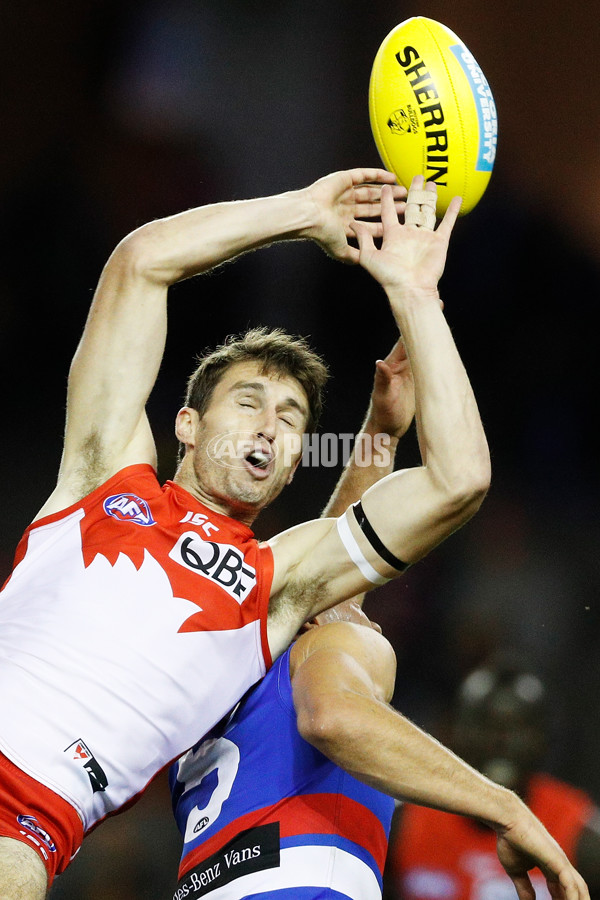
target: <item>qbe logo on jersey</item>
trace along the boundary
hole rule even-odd
[[[182,534],[176,544],[170,552],[169,557],[179,564],[215,582],[226,591],[241,605],[256,583],[256,570],[246,562],[243,555],[238,548],[228,544],[221,544],[204,540],[194,532],[187,532]]]

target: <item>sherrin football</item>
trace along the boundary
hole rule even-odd
[[[437,216],[444,214],[453,195],[463,196],[462,216],[472,210],[480,200],[489,182],[495,159],[497,138],[497,117],[495,103],[488,83],[478,63],[459,37],[443,24],[425,17],[412,17],[396,26],[382,42],[373,64],[369,88],[369,114],[374,139],[385,168],[395,173],[400,183],[408,187],[414,175],[419,174],[436,183],[438,191]]]

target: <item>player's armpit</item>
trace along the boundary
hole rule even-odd
[[[94,432],[83,438],[79,448],[73,447],[63,453],[57,485],[35,517],[33,521],[63,510],[81,500],[119,471],[127,466],[142,463],[148,463],[156,470],[157,463],[155,445],[148,421],[144,412],[132,440],[119,454],[115,453],[109,442],[105,441],[100,433]]]

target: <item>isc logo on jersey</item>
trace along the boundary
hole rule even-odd
[[[241,605],[256,583],[256,570],[248,564],[239,549],[231,545],[204,540],[196,532],[184,532],[168,555],[170,558],[186,568],[215,582]]]
[[[133,523],[144,526],[151,526],[155,524],[148,503],[143,499],[131,493],[122,493],[124,494],[113,495],[105,499],[103,504],[104,512],[120,521]]]

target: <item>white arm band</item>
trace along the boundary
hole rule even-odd
[[[381,575],[376,571],[366,559],[352,533],[347,518],[348,510],[342,516],[337,518],[337,529],[341,540],[352,561],[358,568],[363,576],[371,583],[375,585],[382,585],[393,579]]]

